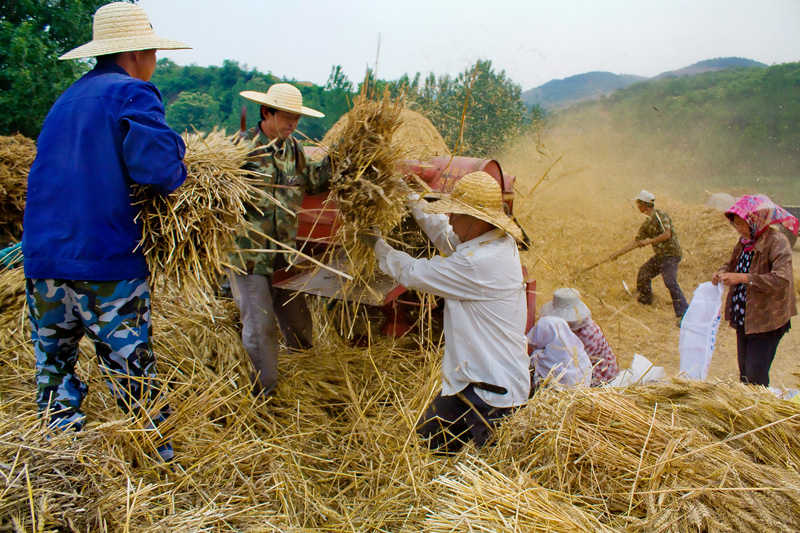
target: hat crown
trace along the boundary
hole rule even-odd
[[[302,95],[299,89],[292,85],[287,83],[279,83],[271,86],[268,90],[266,96],[266,100],[274,103],[276,108],[300,114],[303,110]]]
[[[259,104],[272,108],[293,113],[314,117],[324,117],[324,114],[316,110],[303,106],[302,95],[301,91],[296,87],[288,83],[278,83],[272,85],[266,93],[255,91],[243,91],[239,93],[241,96]]]
[[[553,294],[553,307],[559,309],[570,308],[582,303],[579,292],[575,289],[567,288],[562,288],[554,291]]]
[[[141,7],[125,2],[115,2],[101,7],[95,12],[93,23],[93,41],[100,41],[124,38],[155,36],[154,31],[147,15]]]
[[[503,211],[503,203],[502,192],[499,184],[496,179],[487,173],[482,171],[476,171],[465,175],[457,182],[451,194],[452,198],[482,211]]]
[[[579,291],[571,288],[561,288],[554,291],[552,301],[543,305],[540,311],[541,316],[554,316],[562,318],[570,323],[579,322],[591,317],[591,312],[584,302],[581,300]]]
[[[642,190],[635,199],[646,203],[654,203],[655,201],[655,196],[650,192],[646,190]]]

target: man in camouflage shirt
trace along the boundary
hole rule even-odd
[[[238,250],[231,255],[231,264],[245,273],[230,271],[231,286],[235,302],[241,314],[243,344],[254,366],[254,393],[267,396],[278,383],[277,367],[281,332],[286,346],[295,350],[312,346],[312,318],[304,295],[274,288],[272,277],[274,272],[287,266],[292,257],[298,226],[296,214],[306,194],[315,194],[326,189],[330,175],[329,158],[318,161],[307,160],[303,148],[295,138],[291,137],[301,116],[322,117],[322,113],[303,106],[301,92],[291,84],[282,83],[271,86],[267,93],[244,91],[240,93],[243,97],[260,104],[260,120],[255,128],[247,132],[247,137],[255,142],[253,169],[258,171],[263,180],[261,185],[267,195],[248,208],[247,217],[250,226],[247,233],[236,237]]]
[[[679,322],[685,313],[688,305],[677,280],[677,272],[682,253],[677,234],[668,214],[661,210],[654,208],[655,196],[651,193],[643,189],[635,199],[639,211],[649,217],[641,226],[635,239],[623,248],[611,255],[615,259],[630,250],[652,244],[655,255],[640,267],[637,280],[638,301],[643,304],[651,304],[653,297],[651,285],[651,280],[660,274],[671,296],[675,314]]]

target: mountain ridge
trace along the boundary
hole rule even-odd
[[[558,80],[552,80],[540,86],[522,92],[521,97],[526,106],[531,108],[537,104],[546,110],[554,110],[564,108],[577,103],[598,98],[635,83],[674,77],[692,76],[728,68],[765,68],[769,65],[748,59],[736,57],[727,57],[704,60],[680,69],[665,72],[649,78],[630,74],[616,74],[604,71],[593,71]]]

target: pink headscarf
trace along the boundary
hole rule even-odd
[[[744,195],[731,206],[725,213],[737,215],[747,222],[751,230],[751,239],[742,238],[741,239],[745,252],[753,249],[755,242],[770,225],[778,223],[782,224],[794,234],[797,235],[800,222],[783,208],[775,204],[765,195],[758,194],[756,195]]]

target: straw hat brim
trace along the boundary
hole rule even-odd
[[[454,198],[450,195],[446,195],[434,202],[430,202],[424,207],[424,211],[434,214],[447,214],[451,213],[466,214],[485,221],[503,230],[519,241],[523,242],[523,235],[521,230],[513,220],[501,210],[483,210]]]
[[[243,97],[249,100],[262,105],[276,109],[282,110],[287,112],[300,114],[306,116],[317,118],[321,118],[325,116],[324,114],[316,110],[301,105],[300,108],[292,108],[284,105],[277,101],[272,99],[268,99],[265,93],[254,91],[241,91],[239,94]]]
[[[155,36],[141,36],[139,37],[128,37],[112,39],[93,40],[70,51],[59,57],[60,60],[88,58],[123,52],[157,49],[158,50],[168,50],[191,49],[191,47],[182,42],[165,39]]]
[[[561,318],[570,323],[584,320],[591,317],[591,312],[588,307],[582,301],[568,306],[556,308],[551,301],[544,304],[541,308],[539,314],[541,316],[552,316]]]

